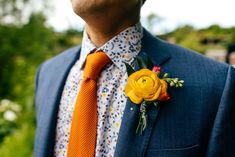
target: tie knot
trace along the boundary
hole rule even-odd
[[[104,52],[100,51],[99,52],[93,53],[88,55],[86,61],[84,71],[84,76],[85,78],[89,78],[95,80],[99,77],[98,76],[100,73],[102,69],[106,64],[110,62],[110,59],[109,58]]]

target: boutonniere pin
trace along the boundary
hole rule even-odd
[[[128,80],[127,84],[125,88],[125,95],[130,98],[131,101],[136,104],[141,106],[140,107],[139,122],[137,127],[136,132],[142,134],[142,133],[145,129],[147,125],[147,119],[148,117],[147,112],[147,108],[149,105],[153,105],[157,107],[159,110],[159,102],[164,101],[166,101],[170,99],[170,97],[167,91],[169,87],[174,87],[179,88],[183,87],[184,81],[179,79],[180,78],[170,78],[168,73],[161,74],[161,68],[157,66],[153,66],[153,64],[150,58],[149,57],[146,64],[141,57],[136,57],[135,60],[138,63],[139,69],[138,71],[135,71],[129,64],[125,63],[128,75]]]

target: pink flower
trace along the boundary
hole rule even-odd
[[[154,66],[152,70],[153,72],[160,73],[161,69],[159,66]]]

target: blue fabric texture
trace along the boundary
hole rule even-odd
[[[184,87],[180,89],[169,88],[169,93],[171,97],[170,101],[162,102],[159,111],[153,106],[148,106],[148,126],[141,136],[135,132],[138,122],[139,110],[139,106],[135,105],[128,100],[125,109],[118,139],[114,157],[211,157],[235,157],[235,69],[225,64],[216,62],[190,50],[168,43],[154,37],[145,30],[142,42],[142,49],[139,55],[146,59],[148,55],[155,65],[161,66],[162,71],[169,73],[171,77],[179,77],[185,81]],[[80,46],[68,50],[45,62],[39,68],[36,78],[36,107],[37,129],[35,138],[34,153],[34,157],[44,157],[53,156],[53,150],[58,107],[67,76],[72,66],[79,58]]]

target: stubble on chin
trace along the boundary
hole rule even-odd
[[[71,0],[72,2],[73,9],[76,14],[81,17],[84,16],[92,15],[101,13],[107,11],[109,8],[109,4],[105,3],[104,1],[94,0]]]

